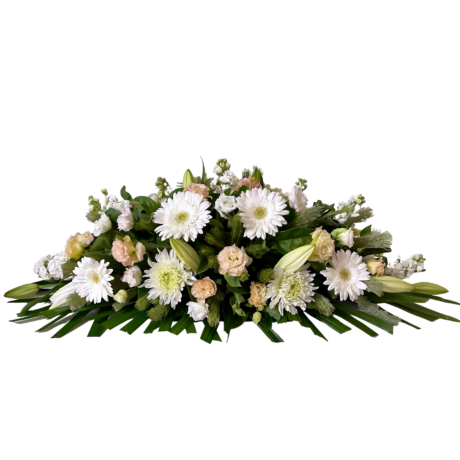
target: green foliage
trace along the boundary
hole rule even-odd
[[[153,308],[148,311],[148,315],[151,320],[157,322],[164,318],[169,312],[171,307],[169,306],[171,305],[157,305],[157,306]]]
[[[361,208],[355,212],[356,216],[349,216],[343,225],[348,228],[352,227],[355,224],[359,223],[364,222],[374,216],[373,211],[371,208],[367,207],[362,207],[364,208]]]
[[[274,279],[274,275],[275,273],[274,269],[268,268],[267,268],[260,271],[257,276],[258,280],[262,283],[267,284]]]
[[[361,296],[355,301],[361,310],[374,316],[380,318],[396,327],[400,322],[400,318],[391,314],[379,307],[379,305],[374,304],[368,300],[365,296]]]
[[[87,220],[90,222],[94,223],[100,219],[101,215],[99,212],[93,211],[89,211],[86,215]]]
[[[85,299],[80,297],[77,293],[74,293],[69,295],[66,299],[66,301],[72,311],[75,311],[86,306],[88,303]]]
[[[319,219],[322,213],[321,207],[317,206],[313,206],[298,214],[298,220],[291,225],[297,228],[303,227],[307,228],[313,226],[315,222]]]
[[[219,248],[224,248],[226,245],[223,232],[219,229],[214,227],[211,231],[205,234],[205,241],[210,245],[215,246]]]
[[[241,221],[241,217],[238,213],[236,215],[230,218],[229,219],[228,224],[231,229],[231,243],[234,244],[239,245],[243,237],[243,235],[245,230],[243,225]]]
[[[9,291],[4,294],[4,297],[16,299],[20,299],[27,298],[37,293],[40,289],[39,285],[35,284],[25,284]]]
[[[314,298],[314,302],[307,304],[307,307],[316,309],[319,313],[325,316],[330,316],[332,315],[334,311],[334,307],[331,302],[327,298],[322,295],[318,293],[315,293]]]
[[[256,259],[261,259],[264,255],[270,251],[270,248],[267,247],[266,242],[264,240],[262,244],[252,244],[246,247],[245,250],[247,254]]]
[[[314,230],[310,228],[295,228],[290,230],[282,231],[277,233],[273,240],[273,245],[280,253],[284,255],[300,247],[305,246],[311,244],[312,240],[311,234]]]
[[[392,243],[392,235],[386,231],[381,233],[371,233],[367,232],[364,236],[356,237],[354,241],[354,248],[387,248],[391,247]]]
[[[363,282],[366,284],[367,288],[366,290],[380,297],[383,295],[383,285],[375,279],[371,279]]]
[[[132,200],[132,196],[126,191],[126,187],[124,186],[123,186],[120,192],[121,197],[125,200],[131,201]]]

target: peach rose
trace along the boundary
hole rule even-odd
[[[129,236],[125,236],[123,240],[114,240],[112,247],[112,254],[115,260],[121,263],[125,266],[132,266],[133,264],[142,260],[146,252],[145,248],[143,244],[138,242],[135,247]]]
[[[372,256],[368,257],[370,258],[365,258],[364,261],[370,274],[376,276],[383,276],[385,273],[385,264],[382,258],[376,259]]]
[[[257,188],[261,188],[261,185],[259,181],[254,181],[252,177],[247,177],[249,178],[243,178],[239,180],[238,187],[237,186],[238,189],[243,186],[247,186],[250,189]]]
[[[312,243],[316,245],[315,249],[309,260],[313,262],[324,262],[330,259],[333,255],[335,251],[335,245],[333,240],[330,234],[325,230],[319,227],[312,233]]]
[[[235,245],[226,247],[219,253],[217,257],[219,265],[219,274],[228,274],[235,277],[239,276],[246,271],[246,266],[250,265],[253,259],[246,254],[244,248],[239,248]]]
[[[255,307],[260,311],[264,310],[265,303],[266,305],[265,297],[267,293],[267,288],[264,283],[256,282],[252,282],[250,289],[251,295],[248,302]]]
[[[203,197],[203,201],[207,199],[209,196],[209,189],[206,185],[202,184],[193,183],[184,189],[184,191],[187,191],[201,195]]]
[[[203,301],[209,297],[214,296],[216,293],[217,287],[216,289],[216,284],[213,280],[208,277],[195,281],[191,290],[192,295],[197,299]]]

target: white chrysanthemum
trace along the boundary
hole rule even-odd
[[[286,209],[287,205],[285,200],[278,192],[271,192],[267,189],[255,188],[242,193],[237,199],[237,205],[241,213],[241,220],[245,229],[245,236],[253,240],[256,237],[265,239],[267,234],[274,236],[278,232],[278,228],[288,222],[281,216],[289,214]]]
[[[151,268],[145,272],[144,278],[147,278],[142,286],[149,289],[148,299],[154,299],[159,298],[160,303],[164,305],[170,305],[174,309],[180,301],[182,297],[182,291],[186,284],[191,286],[196,279],[192,274],[191,270],[187,269],[182,261],[179,260],[173,250],[169,252],[165,249],[158,253],[155,258],[156,262],[148,261]]]
[[[170,199],[163,203],[161,208],[155,213],[153,221],[161,225],[154,230],[160,234],[163,241],[171,237],[178,239],[182,238],[187,242],[188,240],[195,241],[198,235],[202,233],[204,228],[211,218],[210,211],[207,210],[211,204],[208,200],[203,201],[201,195],[187,191],[188,192],[178,192]]]
[[[52,255],[48,255],[43,257],[34,265],[34,273],[38,275],[41,279],[45,280],[49,280],[51,279],[51,275],[49,273],[47,268],[49,263],[52,259]]]
[[[99,303],[103,300],[108,301],[108,296],[113,296],[113,290],[110,283],[114,278],[111,274],[113,270],[108,268],[109,262],[100,261],[87,257],[83,257],[73,272],[75,276],[71,283],[76,287],[76,292],[80,297],[85,298],[88,302]]]
[[[369,280],[370,276],[366,264],[358,253],[347,250],[348,251],[340,250],[334,254],[330,262],[333,267],[327,267],[326,270],[319,272],[326,277],[325,285],[329,285],[328,291],[334,289],[335,294],[340,296],[341,302],[349,298],[354,302],[359,296],[364,294],[364,290],[368,287],[361,281]]]
[[[297,307],[306,310],[306,304],[312,302],[314,293],[313,291],[317,289],[312,282],[315,275],[306,269],[310,266],[307,264],[298,271],[294,273],[285,272],[283,268],[276,268],[273,281],[269,283],[265,300],[271,299],[270,304],[270,308],[275,308],[278,304],[278,308],[281,315],[286,310],[292,314],[297,314]]]
[[[61,252],[56,254],[55,254],[48,264],[48,271],[52,278],[56,280],[60,280],[63,278],[63,274],[62,265],[68,260],[65,254],[65,252]]]
[[[228,218],[228,214],[236,209],[237,209],[236,200],[237,199],[233,196],[227,196],[223,192],[215,202],[215,208],[223,218]]]
[[[208,315],[209,311],[208,304],[207,305],[204,301],[200,303],[196,302],[189,302],[187,303],[188,311],[188,315],[193,318],[194,321],[203,321]]]

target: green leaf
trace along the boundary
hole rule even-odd
[[[116,313],[110,318],[102,323],[102,326],[108,329],[112,329],[129,320],[135,316],[139,313],[137,309],[133,309],[129,310],[122,310]]]
[[[405,320],[401,319],[400,321],[405,324],[414,328],[418,330],[422,329],[421,328]]]
[[[200,338],[204,341],[209,344],[213,341],[217,341],[221,342],[221,339],[217,331],[217,328],[211,327],[207,321],[208,320],[203,320],[204,328],[202,334]]]
[[[372,225],[370,225],[361,230],[359,237],[363,237],[371,234],[372,230]]]
[[[159,328],[160,323],[161,322],[151,321],[145,330],[144,333],[147,334],[153,333],[155,330]]]
[[[389,304],[404,311],[413,315],[421,318],[431,322],[437,321],[440,318],[437,318],[431,315],[408,308],[405,307],[396,303],[391,303]]]
[[[300,319],[300,324],[304,327],[310,328],[314,334],[315,335],[322,338],[327,341],[327,339],[314,324],[306,315],[303,311],[299,309],[298,311],[299,321]]]
[[[196,328],[194,323],[193,323],[188,327],[186,329],[187,334],[197,333]]]
[[[359,329],[363,332],[372,337],[377,337],[379,333],[377,333],[363,323],[347,313],[339,310],[335,310],[335,315],[340,317],[346,321]]]
[[[200,156],[202,163],[202,175],[201,180],[203,184],[206,179],[206,174],[204,162],[202,158]]]
[[[107,329],[103,326],[102,325],[102,324],[105,320],[112,312],[111,310],[106,310],[106,311],[98,313],[93,319],[93,323],[88,334],[88,337],[101,337]]]
[[[113,229],[97,237],[94,241],[91,246],[90,251],[101,251],[105,249],[111,249],[114,238],[114,233]]]
[[[436,318],[454,322],[460,322],[458,319],[424,307],[415,303],[401,303],[400,305],[407,308],[420,312],[433,317]]]
[[[118,225],[117,223],[117,220],[121,213],[119,210],[113,208],[109,208],[109,209],[105,211],[105,213],[110,219],[112,223],[113,226],[114,224],[116,229]]]
[[[126,187],[124,186],[123,186],[120,192],[121,197],[125,200],[129,200],[130,201],[132,200],[132,196],[126,191]]]
[[[200,263],[197,269],[196,273],[199,274],[203,273],[204,272],[210,268],[209,263],[206,257],[201,257]]]
[[[352,328],[339,319],[332,316],[328,316],[318,315],[315,320],[319,322],[319,323],[323,323],[327,324],[335,329],[340,335],[345,334],[345,332],[351,331],[353,329]]]
[[[265,320],[264,319],[257,324],[257,325],[262,332],[273,342],[276,343],[281,343],[285,341],[272,329],[271,328],[271,324],[268,328],[268,323],[263,321]]]
[[[364,320],[374,325],[391,334],[393,334],[393,325],[389,323],[382,319],[362,311],[355,308],[349,307],[337,302],[333,302],[336,309],[354,316]]]
[[[225,230],[225,229],[223,224],[217,219],[212,219],[209,221],[209,225],[212,225],[210,226],[218,228],[223,231]]]
[[[294,229],[278,232],[274,240],[274,245],[278,251],[284,255],[298,248],[311,244],[312,240],[311,234],[314,229],[304,228],[292,228]]]
[[[278,322],[281,318],[281,315],[278,308],[276,307],[272,308],[268,307],[265,310],[265,312]]]
[[[144,311],[139,314],[132,319],[131,321],[121,328],[121,331],[127,332],[130,336],[132,334],[148,320],[148,317],[147,312]]]
[[[179,335],[182,331],[187,329],[189,326],[193,325],[194,321],[193,318],[185,314],[184,315],[170,330],[171,334]]]
[[[437,296],[431,295],[426,296],[431,300],[433,300],[450,304],[459,305],[460,305],[460,303],[451,300],[445,299]]]
[[[82,311],[84,312],[80,312],[76,313],[74,317],[62,328],[51,338],[61,338],[73,331],[87,314],[87,311]]]
[[[241,287],[240,281],[238,277],[234,277],[227,274],[224,275],[224,276],[227,281],[228,285],[232,287]]]
[[[153,213],[159,209],[159,205],[155,201],[148,197],[143,196],[139,196],[134,199],[134,201],[137,201],[144,209],[148,214],[152,214]]]
[[[174,320],[175,312],[173,309],[170,309],[167,315],[161,319],[159,326],[159,332],[168,332],[171,330],[172,324]]]
[[[37,330],[36,332],[43,332],[47,331],[50,327],[59,321],[66,316],[70,312],[65,312],[60,315],[53,320],[48,323],[44,326]]]

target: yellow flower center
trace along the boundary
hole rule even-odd
[[[346,281],[349,281],[351,278],[351,274],[349,270],[347,269],[343,269],[340,273],[341,278]]]
[[[100,283],[101,279],[98,273],[94,273],[92,276],[92,281],[97,284],[98,283]]]
[[[180,223],[187,221],[189,216],[187,212],[180,212],[176,217],[176,221]]]
[[[260,219],[264,219],[267,215],[267,211],[266,208],[260,207],[259,207],[255,209],[254,213],[254,217],[260,220]]]

